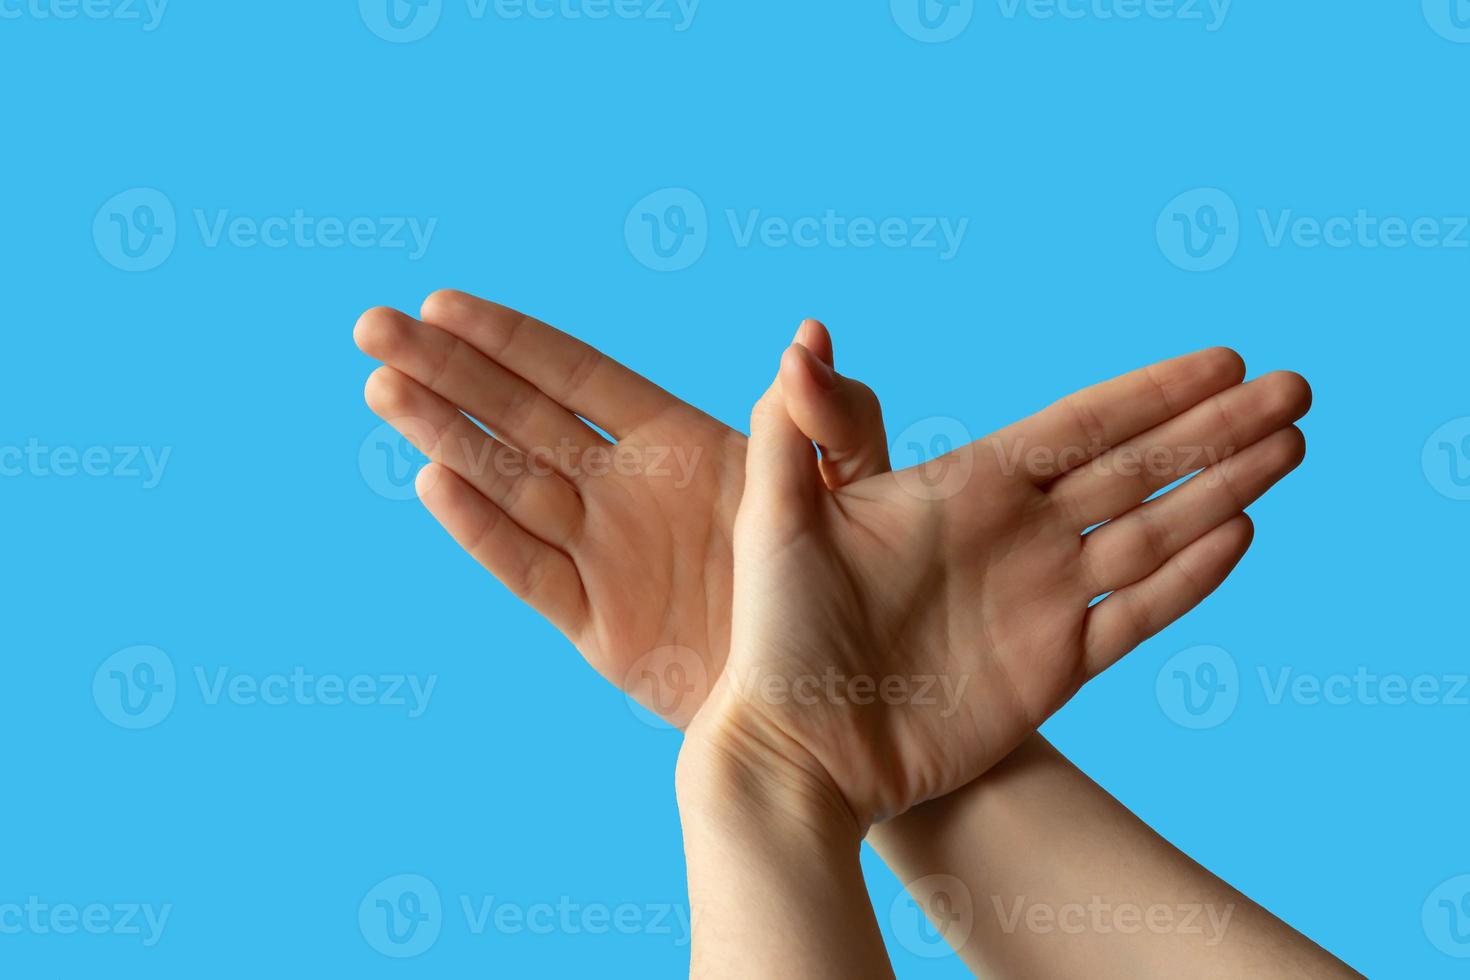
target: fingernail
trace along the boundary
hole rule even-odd
[[[803,346],[804,360],[816,380],[824,387],[828,389],[833,389],[837,387],[838,379],[834,369],[819,358],[808,349]]]
[[[800,343],[804,332],[806,320],[804,320],[798,325],[798,329],[793,337],[793,343]]]

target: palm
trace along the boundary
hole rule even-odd
[[[387,308],[368,311],[354,332],[360,347],[387,364],[368,380],[368,403],[434,460],[420,479],[420,495],[432,512],[473,556],[562,630],[597,671],[679,725],[699,707],[728,650],[731,583],[731,531],[744,480],[745,437],[578,341],[513,311],[456,292],[431,295],[419,321]],[[582,421],[591,420],[615,436],[609,442]],[[480,420],[496,437],[486,435],[470,419]],[[594,459],[598,452],[629,465]]]
[[[885,788],[887,798],[926,798],[996,759],[1088,678],[1193,605],[1217,583],[1244,548],[1240,510],[1301,460],[1301,436],[1288,423],[1305,412],[1310,393],[1295,375],[1272,375],[1243,386],[1240,358],[1218,349],[1163,363],[1071,396],[1048,410],[925,467],[882,476],[882,461],[848,477],[870,476],[821,497],[819,518],[769,539],[784,571],[766,586],[775,608],[815,591],[828,633],[845,638],[851,669],[972,678],[958,712],[939,726],[913,705],[880,721],[905,759],[900,791]],[[422,322],[390,310],[369,311],[354,331],[360,347],[387,364],[369,379],[367,401],[435,460],[419,479],[423,503],[469,553],[564,632],[598,671],[680,726],[688,721],[723,668],[732,641],[732,534],[747,467],[747,439],[579,341],[514,311],[458,293],[443,292],[425,302]],[[1131,440],[1174,449],[1244,450],[1210,470],[1219,481],[1194,480],[1144,507],[1137,503],[1191,468],[1130,478],[1079,464],[1113,459]],[[502,449],[521,464],[568,447],[576,452],[628,450],[645,465],[631,473],[552,466],[546,473],[484,465]],[[1036,447],[1084,454],[1052,472],[1000,464]],[[940,749],[956,737],[975,749],[956,760]],[[786,636],[782,648],[818,658],[816,639],[802,647]],[[883,440],[874,402],[867,436]],[[1089,599],[1115,588],[1119,592],[1091,609]],[[668,467],[677,451],[693,468]],[[606,441],[584,419],[614,436]]]
[[[832,492],[822,485],[808,441],[773,393],[758,407],[750,486],[737,524],[735,613],[726,689],[816,760],[863,820],[878,820],[959,788],[1000,760],[1091,677],[1198,602],[1224,578],[1250,541],[1250,526],[1240,509],[1301,460],[1301,436],[1289,423],[1306,410],[1306,389],[1293,375],[1275,375],[1230,390],[1143,433],[1125,416],[1105,444],[1117,447],[1062,473],[1005,467],[1017,441],[1077,444],[1074,411],[1046,413],[918,468],[878,475]],[[1218,463],[1196,479],[1140,508],[1139,502],[1195,468],[1202,446]],[[862,705],[852,695],[858,678],[867,690],[893,692]],[[792,696],[804,683],[826,696],[802,700]],[[839,685],[814,683],[835,673]]]
[[[648,461],[667,454],[667,464],[649,472],[596,480],[583,490],[587,518],[570,551],[585,594],[587,614],[581,627],[568,635],[589,663],[611,681],[639,694],[649,706],[682,724],[699,707],[710,680],[718,675],[728,648],[732,558],[731,529],[744,481],[745,436],[681,403],[647,425],[624,435],[618,443]],[[642,667],[648,658],[659,689],[642,689]],[[676,666],[689,680],[685,685],[666,675]],[[693,468],[681,471],[679,459]]]

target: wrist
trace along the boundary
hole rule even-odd
[[[712,825],[724,834],[746,837],[757,835],[801,846],[856,850],[866,830],[822,767],[787,736],[733,698],[720,698],[717,691],[688,728],[676,767],[676,794],[684,824]]]

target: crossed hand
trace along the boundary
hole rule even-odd
[[[1251,544],[1245,508],[1303,460],[1304,439],[1294,424],[1310,407],[1310,388],[1298,375],[1279,371],[1244,383],[1245,365],[1233,351],[1216,348],[1165,361],[1071,395],[1031,417],[907,471],[891,471],[878,401],[866,387],[834,372],[831,339],[821,323],[804,322],[753,414],[749,440],[582,342],[529,317],[459,292],[430,295],[418,320],[388,308],[368,311],[354,330],[362,351],[384,362],[367,383],[367,403],[431,459],[417,479],[422,502],[471,555],[564,632],[594,668],[703,741],[779,764],[842,804],[860,830],[970,782],[1005,756],[1088,680],[1192,608],[1223,581]],[[885,682],[941,678],[950,697],[945,708],[877,695]],[[868,684],[872,698],[796,698],[805,681],[832,677]],[[669,698],[659,688],[670,658],[678,659],[685,697]]]

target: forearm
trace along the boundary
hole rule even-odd
[[[1193,976],[1349,977],[1357,974],[1177,850],[1073,766],[1037,734],[1002,763],[971,785],[873,829],[868,838],[903,882],[929,878],[932,890],[959,887],[963,894],[942,896],[947,908],[973,911],[957,922],[951,914],[947,936],[970,968],[987,977],[1076,976],[1134,978]],[[915,894],[914,899],[923,908],[932,910],[937,894]]]
[[[677,783],[693,917],[692,978],[892,978],[892,974],[859,865],[860,830],[834,801],[741,752],[737,755],[690,740],[680,755]]]

